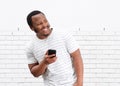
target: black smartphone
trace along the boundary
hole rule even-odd
[[[55,54],[56,56],[56,50],[52,49],[49,49],[48,51],[48,55],[50,55]]]

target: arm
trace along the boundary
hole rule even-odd
[[[83,63],[82,58],[80,52],[80,50],[78,48],[75,52],[71,53],[71,57],[73,58],[73,65],[75,69],[75,74],[76,72],[77,79],[74,85],[75,86],[83,86]]]
[[[57,57],[55,57],[52,56],[55,56],[54,54],[52,55],[45,55],[44,59],[42,59],[44,60],[39,63],[28,64],[30,70],[33,75],[33,76],[38,77],[43,74],[44,74],[46,70],[48,65],[56,61]],[[54,58],[50,58],[52,57],[53,57]]]
[[[43,74],[45,71],[47,67],[47,63],[43,60],[40,64],[38,63],[28,64],[30,71],[33,75],[35,77],[37,77]]]

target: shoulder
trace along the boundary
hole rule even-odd
[[[33,50],[35,40],[35,36],[32,36],[28,42],[26,44],[26,51],[30,51]]]

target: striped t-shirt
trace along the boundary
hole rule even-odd
[[[40,39],[36,36],[34,36],[30,44],[27,48],[27,52],[28,64],[36,63],[36,62],[40,63],[43,59],[45,54],[48,49],[55,49],[57,51],[56,55],[57,59],[56,62],[53,63],[48,65],[47,69],[45,73],[45,74],[42,75],[44,80],[45,86],[73,86],[72,84],[74,83],[75,79],[75,75],[74,68],[72,64],[72,58],[70,57],[70,53],[71,53],[78,49],[79,47],[75,40],[72,36],[73,35],[63,32],[52,31],[52,33],[45,39]]]

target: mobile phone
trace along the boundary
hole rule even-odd
[[[48,55],[50,55],[55,54],[56,56],[56,50],[52,49],[49,49],[48,51]]]

